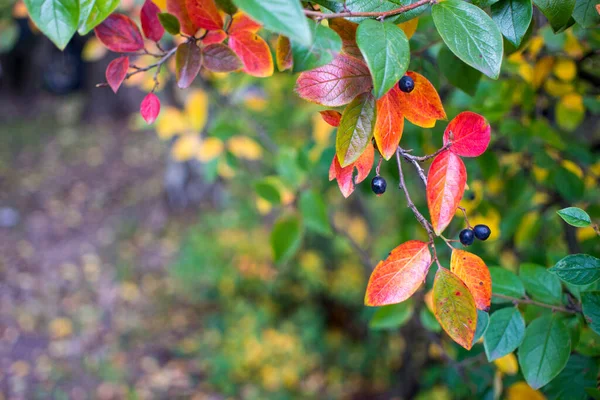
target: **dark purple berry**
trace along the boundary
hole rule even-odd
[[[460,241],[464,246],[468,246],[474,243],[474,234],[472,230],[470,229],[464,229],[459,233],[459,237]]]
[[[491,232],[490,228],[486,225],[480,224],[481,225],[476,225],[473,229],[475,237],[480,240],[484,241],[488,239],[491,234]]]
[[[405,74],[400,80],[398,84],[399,88],[402,92],[409,93],[413,91],[415,86],[414,81],[410,76],[406,75]]]
[[[386,190],[387,184],[384,178],[380,176],[376,176],[372,179],[371,186],[372,190],[375,194],[379,195],[383,194]]]

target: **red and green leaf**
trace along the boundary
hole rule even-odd
[[[471,293],[463,281],[450,271],[444,268],[439,268],[436,274],[433,287],[433,310],[436,318],[446,333],[457,343],[469,351],[472,347],[477,321],[477,312],[475,303]]]
[[[465,189],[467,175],[465,166],[460,157],[447,150],[436,156],[430,167],[428,175],[426,192],[429,210],[433,227],[436,234],[439,236],[450,223],[461,200]]]
[[[127,71],[129,68],[129,59],[126,55],[115,59],[111,61],[107,67],[105,75],[107,82],[115,94],[117,92],[120,86],[126,77]]]
[[[113,13],[99,25],[94,30],[96,36],[110,51],[121,53],[138,51],[144,48],[144,41],[137,25],[128,17],[122,14]]]
[[[326,111],[321,111],[320,114],[324,121],[330,125],[334,127],[338,127],[340,123],[342,115],[340,112],[333,110],[324,110]]]
[[[180,23],[181,28],[181,32],[182,32],[188,35],[193,35],[197,32],[198,28],[191,20],[187,9],[185,0],[167,0],[167,11],[177,17]]]
[[[404,117],[401,112],[398,101],[398,95],[399,89],[395,87],[377,101],[377,119],[374,131],[374,137],[379,151],[384,158],[388,160],[394,155],[401,139],[404,125]]]
[[[489,144],[491,135],[491,129],[489,123],[481,115],[468,111],[459,114],[449,123],[445,131],[443,139],[445,146],[448,142],[452,142],[450,150],[459,156],[468,157],[477,157],[484,153]]]
[[[435,125],[436,120],[446,119],[446,115],[440,98],[435,88],[424,76],[409,70],[406,74],[414,80],[415,86],[413,91],[409,93],[398,91],[400,110],[405,117],[412,123],[423,128],[431,128]]]
[[[276,60],[277,66],[279,71],[284,71],[292,68],[293,64],[293,60],[291,44],[288,38],[284,36],[279,36],[277,41],[276,48]]]
[[[203,66],[209,70],[216,72],[231,72],[239,70],[243,68],[243,65],[241,61],[231,49],[225,45],[220,43],[214,43],[203,48]]]
[[[329,180],[337,179],[338,185],[343,196],[347,198],[355,190],[355,185],[363,181],[370,174],[374,160],[374,150],[373,146],[368,146],[356,162],[343,168],[341,166],[336,155],[333,160],[329,172]],[[357,173],[353,180],[354,171],[355,167],[357,172]]]
[[[338,34],[342,40],[342,51],[347,54],[354,57],[361,59],[363,58],[362,54],[357,44],[356,39],[356,33],[358,26],[358,24],[351,22],[346,19],[342,18],[336,18],[330,20],[329,27],[338,33]]]
[[[217,30],[223,28],[223,19],[214,1],[215,0],[186,0],[185,3],[189,17],[195,26],[209,30]]]
[[[365,297],[365,305],[372,306],[381,306],[398,303],[404,301],[413,295],[416,291],[424,282],[432,261],[428,243],[414,240],[402,244],[394,249],[385,260],[379,262],[372,273],[367,286]]]
[[[360,95],[345,108],[337,131],[336,140],[336,154],[343,168],[353,163],[359,158],[370,143],[373,133],[376,118],[375,99],[373,95],[369,93],[365,93]]]
[[[161,39],[163,35],[165,30],[159,20],[158,15],[161,12],[159,7],[154,3],[150,0],[146,0],[141,10],[140,17],[143,32],[146,37],[151,40],[157,42]]]
[[[158,97],[153,93],[149,93],[142,101],[140,107],[140,114],[148,124],[152,124],[158,116],[160,112],[160,101]]]
[[[370,74],[368,68],[364,62],[356,58],[343,54],[339,54],[332,62],[328,64],[310,71],[301,73],[296,84],[296,91],[303,99],[326,106],[335,107],[347,104],[359,95],[372,90],[372,84]]]
[[[451,259],[451,271],[467,285],[474,299],[477,308],[484,311],[488,312],[490,308],[491,303],[492,285],[490,272],[482,259],[476,255],[459,249],[453,249]]]
[[[242,61],[244,68],[244,72],[252,76],[259,77],[268,77],[272,75],[274,71],[274,65],[270,50],[268,45],[260,36],[253,32],[244,30],[233,33],[230,37],[229,41],[229,45]]]
[[[198,74],[202,65],[202,53],[200,48],[193,42],[186,42],[179,45],[176,51],[175,57],[176,63],[176,78],[178,87],[184,89],[190,86]]]

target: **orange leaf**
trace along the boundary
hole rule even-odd
[[[231,27],[230,25],[229,32],[234,33],[242,31],[248,31],[254,33],[258,32],[261,27],[261,25],[253,20],[245,14],[241,12],[237,12],[232,18]]]
[[[477,319],[477,313],[475,303],[472,294],[464,283],[454,274],[450,271],[444,268],[439,268],[436,274],[433,287],[433,297],[434,315],[446,333],[457,343],[469,351],[471,349],[476,327]]]
[[[440,98],[435,88],[424,76],[409,70],[406,74],[414,80],[415,86],[413,92],[407,93],[398,90],[400,112],[412,123],[423,128],[430,128],[435,126],[435,120],[446,119],[446,115]]]
[[[426,192],[429,210],[433,227],[436,234],[440,235],[443,231],[450,223],[461,200],[465,189],[467,173],[465,166],[460,157],[447,150],[436,156],[429,169]]]
[[[334,157],[329,172],[329,180],[337,179],[338,186],[343,196],[347,198],[355,190],[355,185],[363,181],[370,174],[374,160],[374,150],[373,146],[367,146],[367,147],[361,156],[354,163],[342,168],[336,154]],[[357,173],[353,180],[353,174],[356,167]]]
[[[222,42],[227,38],[227,34],[222,30],[211,30],[213,31],[208,31],[201,41],[204,45],[208,45]]]
[[[363,58],[362,54],[356,42],[356,31],[358,27],[358,24],[349,21],[343,18],[336,18],[329,21],[329,27],[335,31],[339,35],[342,40],[342,51],[347,54],[361,59]]]
[[[469,252],[457,249],[453,249],[451,259],[451,271],[466,284],[474,298],[477,308],[484,311],[489,312],[491,301],[492,285],[490,272],[481,258]]]
[[[411,297],[418,288],[423,284],[432,261],[430,252],[427,243],[420,241],[413,240],[402,244],[394,249],[384,261],[380,261],[372,273],[367,286],[365,297],[365,305],[372,306],[380,306],[399,303]]]
[[[223,28],[223,19],[214,1],[215,0],[186,0],[185,2],[189,16],[193,23],[198,27],[208,30],[218,30]]]
[[[267,77],[272,75],[274,71],[274,66],[270,50],[267,43],[261,37],[254,33],[249,31],[240,31],[231,35],[229,41],[229,46],[240,58],[244,66],[244,72],[252,76],[261,77]]]
[[[443,136],[444,145],[450,141],[452,142],[451,151],[460,156],[467,157],[477,157],[484,153],[490,141],[491,131],[490,125],[481,115],[468,111],[458,114],[448,125]]]
[[[293,67],[293,58],[291,48],[291,44],[288,38],[284,36],[279,36],[277,41],[276,50],[276,60],[277,66],[279,71],[284,71]]]
[[[404,118],[398,105],[398,92],[401,92],[395,85],[389,92],[377,101],[377,118],[374,130],[374,135],[379,151],[387,161],[394,155],[402,136],[404,124]]]
[[[320,112],[321,116],[325,122],[334,127],[338,127],[340,123],[342,115],[340,112],[333,110],[326,110]]]
[[[181,32],[182,32],[188,35],[194,35],[198,29],[198,28],[191,20],[187,9],[185,0],[167,0],[167,11],[172,14],[176,16],[180,23],[181,28]]]

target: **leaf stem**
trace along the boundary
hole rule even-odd
[[[576,309],[571,309],[561,306],[557,306],[549,304],[536,301],[531,299],[527,297],[523,298],[517,298],[500,294],[492,294],[492,296],[501,299],[508,300],[514,303],[515,305],[520,304],[528,304],[550,309],[553,311],[556,311],[573,314],[578,314],[580,311]]]
[[[433,4],[437,3],[437,0],[420,0],[415,3],[403,6],[392,10],[380,12],[352,12],[350,10],[338,13],[325,13],[318,11],[308,10],[304,10],[305,16],[315,17],[318,19],[345,18],[352,17],[374,17],[380,20],[407,12],[427,4]]]

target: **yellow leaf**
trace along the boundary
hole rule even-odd
[[[577,68],[574,61],[570,59],[560,58],[555,62],[553,70],[555,76],[564,81],[569,81],[573,80],[576,76],[577,72]]]
[[[531,388],[526,382],[516,382],[507,388],[507,394],[505,400],[546,400],[546,397],[540,392]]]
[[[590,226],[591,227],[580,228],[576,229],[576,234],[577,238],[580,242],[594,238],[598,236],[594,229]]]
[[[563,82],[555,79],[550,78],[546,82],[544,86],[545,90],[551,95],[555,97],[560,97],[570,93],[574,91],[574,87],[571,83]]]
[[[328,144],[331,134],[333,130],[333,127],[323,120],[323,119],[319,113],[314,114],[312,119],[313,121],[313,138],[318,145],[324,145]]]
[[[256,94],[251,94],[253,95],[249,95],[244,99],[244,103],[248,109],[255,111],[261,111],[265,109],[268,104],[268,103],[267,99],[263,96]]]
[[[549,173],[550,172],[546,169],[533,165],[533,173],[535,178],[537,182],[543,182],[548,177]]]
[[[95,37],[92,37],[86,42],[82,51],[82,59],[87,62],[92,62],[97,61],[104,57],[107,52],[107,48]]]
[[[536,211],[529,211],[521,220],[519,226],[516,231],[514,240],[517,248],[522,248],[525,246],[530,245],[533,233],[535,232],[533,230],[539,218],[539,213]]]
[[[542,36],[534,36],[530,41],[527,49],[531,59],[535,59],[543,47],[544,45],[544,40]]]
[[[272,204],[268,201],[264,199],[261,197],[257,197],[256,200],[256,207],[259,212],[261,215],[265,215],[269,213],[270,212],[272,208]]]
[[[547,193],[541,192],[536,192],[532,199],[532,203],[535,205],[543,205],[547,203],[549,198],[549,196]]]
[[[414,18],[410,20],[399,24],[397,25],[403,30],[409,40],[412,36],[413,36],[417,29],[418,23],[418,18]]]
[[[159,137],[164,140],[167,140],[171,138],[176,134],[180,134],[187,130],[187,122],[181,112],[177,109],[173,107],[165,107],[161,112],[156,125],[156,131]]]
[[[557,103],[555,111],[557,124],[563,129],[567,131],[573,131],[580,125],[584,118],[585,114],[585,110],[582,96],[576,93],[571,93],[562,97],[558,103]]]
[[[533,81],[534,74],[534,70],[532,66],[531,65],[526,63],[522,63],[519,67],[519,74],[524,80],[526,82],[531,84]]]
[[[233,168],[223,159],[221,159],[218,164],[217,169],[219,176],[220,176],[225,179],[229,179],[234,177],[235,176],[235,172]]]
[[[185,113],[190,125],[190,128],[199,133],[204,127],[206,123],[208,115],[208,96],[203,90],[193,90],[186,100],[185,109]]]
[[[186,161],[192,159],[197,153],[200,146],[200,140],[197,134],[186,134],[178,138],[173,145],[171,152],[174,159],[178,161]]]
[[[563,48],[566,54],[574,58],[581,58],[583,55],[583,49],[575,35],[572,32],[572,30],[565,31],[566,37],[565,43]]]
[[[230,152],[239,158],[250,160],[257,160],[261,158],[262,154],[262,147],[255,141],[249,137],[245,136],[233,136],[228,140],[227,145]]]
[[[563,167],[571,172],[581,179],[583,179],[584,175],[583,171],[580,166],[577,165],[577,164],[570,160],[564,160],[560,163]]]
[[[505,356],[498,359],[494,360],[494,363],[498,369],[500,371],[505,374],[510,375],[515,375],[518,371],[518,365],[517,360],[513,353],[510,353]]]
[[[222,154],[224,147],[224,143],[219,138],[213,137],[209,137],[202,141],[200,147],[196,156],[199,161],[206,163],[214,159]]]
[[[500,262],[503,267],[510,270],[516,273],[516,269],[519,264],[520,260],[514,252],[510,250],[503,250],[500,256]]]
[[[533,78],[532,82],[535,89],[539,88],[546,79],[552,70],[554,63],[554,58],[550,56],[547,56],[542,58],[535,64]]]

